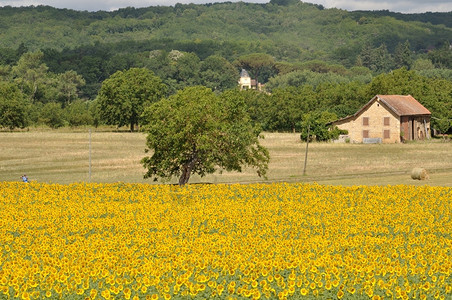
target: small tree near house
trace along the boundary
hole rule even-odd
[[[338,138],[340,134],[345,134],[348,132],[345,130],[341,130],[336,126],[332,127],[329,124],[337,118],[336,114],[325,111],[323,112],[316,112],[310,113],[303,115],[303,120],[300,127],[302,128],[300,137],[302,141],[306,141],[308,137],[308,126],[310,131],[309,136],[310,141],[314,140],[319,141],[326,141],[333,140]]]

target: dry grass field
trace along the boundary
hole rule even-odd
[[[309,143],[307,171],[303,177],[304,156],[306,144],[301,142],[298,134],[282,133],[266,133],[261,143],[270,150],[271,159],[267,182],[283,181],[292,182],[316,182],[321,184],[342,185],[396,185],[401,184],[443,186],[452,186],[452,143],[440,141],[417,142],[405,144],[375,144],[371,145],[357,144]],[[121,182],[154,183],[143,179],[144,170],[139,161],[145,154],[145,135],[142,133],[91,131],[91,178],[89,178],[90,136],[88,129],[75,131],[63,130],[32,130],[24,132],[0,132],[0,181],[19,181],[22,174],[27,174],[30,180],[53,183],[94,182]],[[195,175],[190,179],[190,183],[239,183],[266,182],[250,169],[241,173],[217,173],[201,178]],[[422,181],[411,179],[410,172],[415,167],[422,167],[428,171],[430,179]]]

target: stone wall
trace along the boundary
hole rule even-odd
[[[400,142],[400,121],[398,116],[396,115],[377,99],[364,109],[356,116],[340,121],[334,123],[338,128],[348,130],[348,135],[351,143],[362,143],[364,138],[376,139],[380,138],[383,143],[395,143]]]

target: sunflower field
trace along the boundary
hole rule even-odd
[[[452,299],[452,188],[421,186],[360,186],[348,187],[282,183],[241,185],[188,185],[183,187],[168,185],[78,183],[68,185],[29,183],[0,182],[0,299],[304,299]]]

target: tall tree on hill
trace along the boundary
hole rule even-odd
[[[358,58],[358,64],[366,67],[375,72],[380,73],[389,71],[393,65],[393,60],[387,49],[387,47],[385,44],[381,44],[378,48],[372,48],[372,46],[368,44],[363,49],[361,53]]]
[[[233,88],[237,85],[237,81],[238,73],[234,66],[230,63],[224,58],[220,56],[208,56],[201,64],[200,72],[201,80],[203,85],[212,89],[212,90],[216,90],[223,91],[227,89]]]
[[[36,52],[28,52],[22,55],[17,64],[12,68],[12,72],[14,80],[24,94],[28,95],[30,100],[34,102],[40,98],[40,94],[44,92],[45,87],[44,86],[47,79],[49,78],[48,73],[48,67],[42,62],[43,54],[40,50]]]
[[[6,82],[0,82],[0,128],[7,128],[11,130],[18,127],[23,128],[28,125],[28,104],[25,95],[19,90],[15,84]]]
[[[192,53],[184,53],[182,52],[180,57],[175,60],[176,72],[176,79],[180,82],[182,86],[193,86],[199,84],[199,80],[200,60],[196,54]]]
[[[165,96],[167,88],[162,82],[160,78],[156,76],[150,70],[143,68],[134,68],[124,71],[119,71],[115,73],[109,78],[103,82],[97,98],[99,105],[99,113],[101,120],[105,121],[107,125],[115,125],[119,126],[130,125],[130,130],[134,132],[134,126],[139,124],[140,117],[143,112],[145,107]]]
[[[449,43],[451,42],[445,42],[442,47],[428,53],[428,57],[433,63],[437,68],[452,68],[452,44]]]
[[[239,57],[235,63],[239,68],[243,68],[250,72],[258,82],[266,82],[269,78],[274,76],[277,73],[275,61],[273,57],[267,54],[261,53],[255,53],[246,55]]]
[[[394,54],[394,61],[396,68],[400,68],[404,67],[408,69],[410,69],[412,64],[413,64],[413,57],[410,44],[408,40],[404,43],[400,43],[396,46]]]
[[[429,78],[421,76],[414,71],[409,71],[404,68],[386,74],[382,74],[374,78],[371,83],[367,86],[367,98],[369,99],[377,94],[390,94],[411,95],[432,112],[432,128],[441,128],[442,132],[449,130],[448,123],[440,120],[448,120],[452,119],[452,101],[450,95],[452,95],[452,85],[451,81],[439,78]]]
[[[268,124],[269,130],[286,131],[290,131],[295,132],[300,129],[299,125],[302,119],[303,114],[304,114],[315,108],[314,105],[316,101],[312,87],[308,85],[304,85],[299,87],[288,87],[284,89],[275,89],[270,97],[271,104],[269,108],[268,112],[271,117]]]
[[[59,74],[57,79],[58,85],[58,91],[59,97],[61,102],[63,102],[67,105],[72,101],[78,99],[78,87],[82,86],[86,83],[82,76],[77,74],[76,72],[71,70],[72,71],[66,71],[65,73]]]

